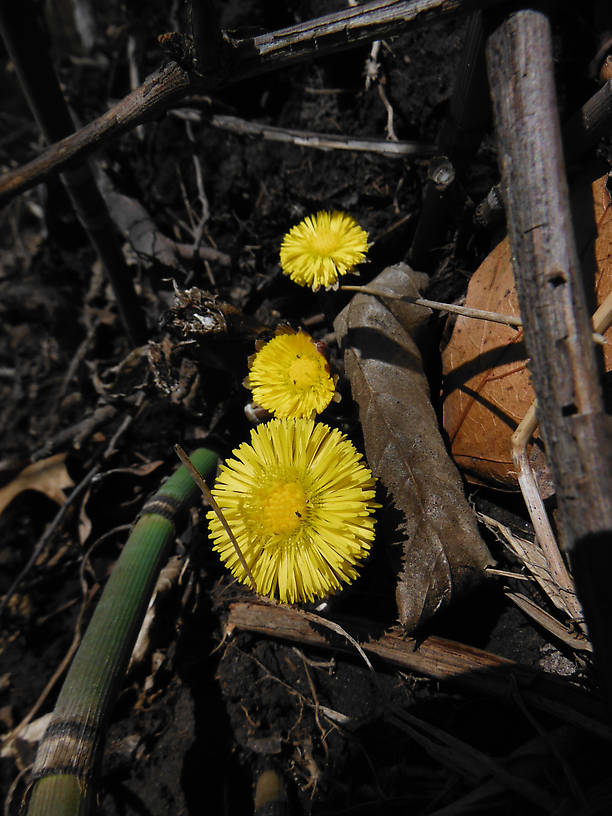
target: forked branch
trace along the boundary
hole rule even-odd
[[[286,68],[296,63],[341,50],[346,50],[395,33],[407,25],[418,26],[468,13],[476,7],[486,7],[497,4],[501,0],[375,0],[369,3],[258,36],[239,39],[225,38],[224,60],[220,60],[216,73],[204,66],[205,74],[191,73],[172,61],[147,78],[144,83],[105,113],[72,135],[52,145],[32,161],[0,177],[0,205],[70,165],[79,162],[110,141],[141,124],[159,117],[168,109],[181,103],[188,93],[205,92],[260,74]]]

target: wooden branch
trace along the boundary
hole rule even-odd
[[[392,158],[406,158],[412,156],[426,157],[432,155],[436,149],[434,144],[411,141],[391,141],[368,137],[352,137],[343,135],[313,132],[290,128],[285,128],[262,124],[227,115],[213,115],[209,122],[215,127],[230,131],[237,134],[257,136],[267,140],[294,144],[298,146],[324,150],[345,150],[359,152],[369,152]]]
[[[140,124],[161,115],[166,109],[180,100],[184,94],[192,88],[192,81],[188,73],[173,62],[157,71],[145,80],[144,84],[130,94],[104,114],[71,135],[53,144],[34,159],[21,167],[0,177],[0,206],[6,204],[12,197],[46,180],[50,175],[75,166],[107,143]]]
[[[597,735],[608,741],[612,742],[612,730],[600,720],[605,708],[596,698],[555,677],[477,648],[432,635],[421,641],[408,637],[402,632],[389,632],[372,639],[369,634],[373,625],[364,620],[348,620],[336,619],[337,623],[359,642],[362,649],[369,655],[373,655],[406,671],[425,675],[452,683],[480,694],[506,699],[513,694],[519,695],[523,702]],[[238,629],[352,655],[359,659],[356,650],[347,640],[329,633],[326,628],[314,625],[300,610],[288,606],[252,601],[232,603],[227,618],[227,630]]]
[[[284,68],[301,61],[361,45],[375,39],[393,34],[410,24],[414,26],[467,13],[475,8],[499,4],[500,0],[376,0],[370,3],[259,36],[241,39],[226,38],[232,50],[232,61],[222,60],[222,70],[215,74],[206,66],[206,75],[192,75],[173,62],[159,69],[138,88],[104,114],[71,136],[53,145],[32,161],[0,178],[0,207],[16,195],[45,180],[52,173],[61,171],[68,165],[82,160],[105,144],[142,123],[158,117],[169,108],[178,104],[188,93],[201,92],[233,83],[255,75]]]
[[[554,85],[550,25],[545,15],[526,9],[508,17],[490,37],[487,47],[488,68],[499,146],[499,158],[512,250],[513,268],[538,407],[538,416],[550,462],[560,510],[562,546],[574,556],[577,588],[596,655],[612,701],[612,649],[609,581],[612,571],[612,418],[605,414],[591,337],[591,328],[572,228]]]

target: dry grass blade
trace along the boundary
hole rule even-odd
[[[549,565],[537,541],[532,542],[516,535],[505,525],[497,520],[483,513],[478,513],[479,520],[492,531],[499,533],[505,545],[521,562],[538,583],[544,592],[556,607],[565,613],[569,614],[561,590],[551,574]]]
[[[571,632],[561,623],[555,618],[531,600],[521,593],[507,592],[504,594],[519,607],[524,612],[537,623],[548,631],[554,636],[572,648],[585,651],[593,651],[590,643],[584,638]]]
[[[572,775],[568,770],[564,756],[578,756],[583,746],[574,729],[562,727],[550,732],[545,732],[527,742],[503,758],[504,767],[518,775],[534,779],[542,779],[543,762],[553,760],[549,773],[557,778],[560,765],[576,801],[584,805],[585,798],[583,793],[574,782]],[[451,803],[431,812],[429,816],[461,816],[478,812],[484,813],[487,805],[491,811],[497,803],[505,788],[499,779],[492,778],[484,782]],[[560,792],[560,796],[564,798],[564,794]]]
[[[543,586],[544,590],[558,608],[562,609],[576,625],[586,632],[583,617],[582,609],[576,595],[574,583],[560,551],[546,512],[543,500],[538,490],[536,479],[527,454],[527,446],[537,427],[535,400],[528,410],[511,439],[512,458],[517,470],[517,478],[535,531],[537,544],[527,550],[537,551],[545,563],[554,587],[552,591]]]
[[[516,535],[505,525],[493,518],[482,513],[478,513],[478,517],[483,524],[500,535],[505,545],[522,563],[554,605],[575,623],[582,624],[582,619],[576,620],[575,615],[580,606],[572,583],[568,586],[560,585],[551,571],[550,563],[538,539],[533,542]],[[509,597],[536,621],[573,648],[591,651],[591,646],[586,638],[572,632],[568,628],[523,595],[518,596],[518,593],[507,593]]]
[[[434,758],[457,771],[474,779],[480,779],[486,775],[490,775],[507,789],[551,813],[555,802],[549,793],[533,782],[510,772],[493,758],[446,732],[410,714],[404,710],[389,718],[397,727],[407,732]]]
[[[307,619],[314,623],[325,627],[344,638],[355,648],[362,658],[370,671],[374,672],[374,669],[364,650],[357,640],[354,638],[339,624],[331,620],[304,610],[300,610],[300,613]]]

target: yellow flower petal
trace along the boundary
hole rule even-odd
[[[335,395],[335,379],[330,375],[327,360],[318,350],[312,338],[304,332],[279,334],[262,347],[252,358],[249,374],[244,384],[251,389],[254,402],[277,417],[310,417],[324,410]]]
[[[357,577],[357,566],[368,554],[374,537],[375,479],[350,441],[339,431],[305,418],[275,419],[251,431],[251,442],[239,446],[221,468],[213,493],[237,541],[255,580],[258,593],[286,602],[311,601],[337,591]],[[213,547],[238,581],[248,585],[249,581],[230,540],[214,512],[207,513]]]
[[[315,291],[321,287],[333,288],[338,286],[338,277],[352,271],[355,266],[364,261],[368,250],[368,235],[350,215],[337,211],[324,211],[314,215],[308,216],[285,235],[281,245],[280,260],[283,272],[298,284],[311,287]]]

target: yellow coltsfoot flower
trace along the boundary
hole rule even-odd
[[[351,583],[358,575],[356,567],[368,555],[374,535],[375,481],[353,444],[339,431],[305,418],[273,420],[252,430],[250,443],[241,444],[224,464],[212,492],[232,531],[255,581],[257,593],[290,603],[314,600],[341,589],[343,583]],[[207,513],[213,547],[238,581],[250,585],[249,579],[225,530],[214,512]]]
[[[311,417],[323,411],[333,399],[340,399],[334,390],[338,378],[330,375],[328,362],[313,339],[305,332],[296,332],[284,330],[259,348],[249,362],[249,374],[244,383],[252,392],[254,402],[276,417]]]
[[[311,287],[315,291],[321,287],[337,289],[339,276],[351,272],[356,265],[364,261],[368,250],[368,235],[350,215],[337,211],[324,211],[314,215],[308,216],[285,235],[281,245],[280,256],[282,271],[298,284]]]

